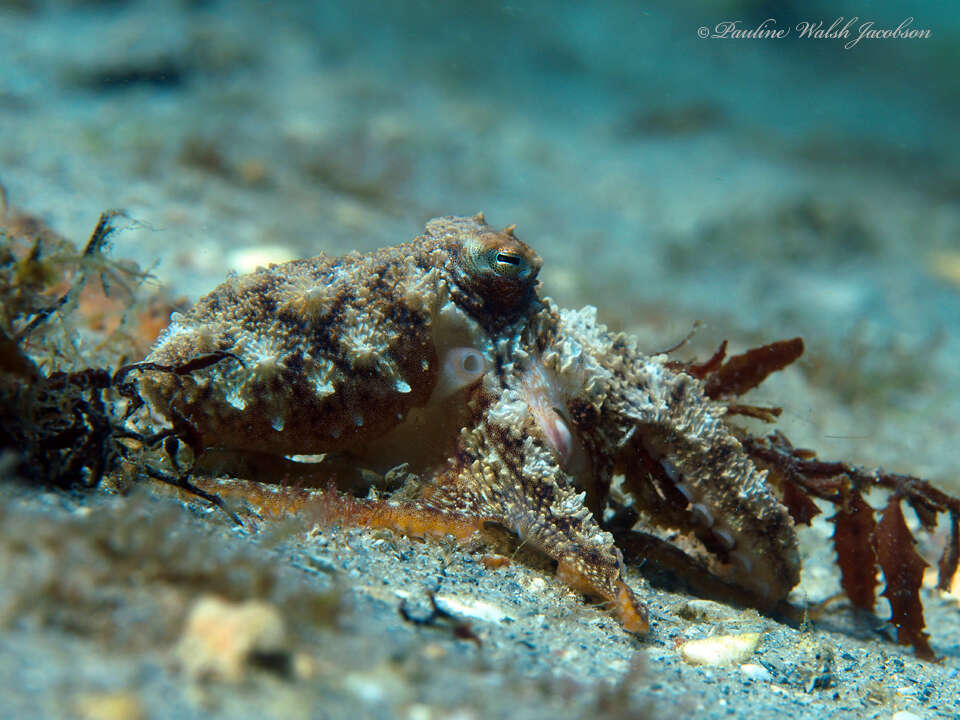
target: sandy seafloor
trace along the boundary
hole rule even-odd
[[[661,8],[622,2],[587,11],[574,3],[0,2],[0,177],[11,204],[36,214],[66,236],[84,241],[102,209],[123,208],[131,219],[115,238],[113,255],[135,259],[175,293],[195,300],[231,270],[322,252],[367,250],[411,238],[432,215],[484,213],[493,224],[518,223],[518,234],[544,256],[543,291],[565,306],[595,305],[609,326],[634,331],[651,351],[670,346],[703,321],[688,351],[704,356],[726,337],[735,348],[802,334],[809,350],[797,366],[766,383],[752,399],[785,407],[783,428],[794,442],[835,458],[921,475],[960,493],[956,441],[960,425],[960,149],[956,142],[960,100],[960,20],[943,3],[675,4]],[[890,632],[835,603],[802,632],[741,610],[651,589],[635,571],[630,578],[653,613],[653,634],[639,642],[535,565],[485,570],[478,550],[360,531],[238,530],[217,514],[146,494],[65,496],[3,483],[0,493],[0,717],[397,717],[401,718],[744,717],[950,718],[960,715],[960,600],[926,589],[923,597],[938,665],[921,662],[889,640]],[[189,601],[212,590],[267,599],[283,611],[303,673],[250,670],[241,682],[200,682],[185,672],[173,649]],[[933,36],[917,41],[865,40],[848,51],[836,40],[697,40],[696,28],[735,18],[751,26],[770,15],[782,26],[853,15],[891,28],[910,15]],[[687,637],[763,631],[752,675],[739,666],[698,668],[682,662],[675,646]],[[824,600],[838,589],[825,523],[804,532],[805,571],[796,602]],[[404,598],[415,616],[429,612],[428,591],[469,624],[480,642],[455,638],[450,628],[410,625],[397,611]],[[833,657],[827,687],[811,687],[819,655]],[[128,700],[126,715],[109,715],[104,696]],[[304,597],[327,598],[334,608],[304,610]]]

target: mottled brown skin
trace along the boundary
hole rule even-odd
[[[625,475],[624,487],[652,523],[686,533],[690,550],[709,558],[712,570],[775,605],[799,579],[793,523],[724,421],[722,407],[706,398],[701,382],[639,352],[634,342],[597,324],[592,310],[563,311],[535,294],[539,258],[508,229],[496,232],[481,217],[441,218],[428,222],[424,235],[409,243],[367,255],[300,260],[227,281],[175,322],[146,360],[173,367],[218,350],[235,355],[194,373],[144,372],[140,387],[156,413],[174,422],[180,414],[199,431],[203,451],[198,468],[228,470],[249,479],[300,482],[308,472],[357,490],[342,478],[352,468],[384,472],[404,462],[419,480],[405,489],[404,502],[325,498],[341,519],[418,534],[449,532],[459,537],[491,522],[505,527],[556,560],[558,577],[574,588],[608,601],[626,629],[643,634],[649,628],[646,612],[626,583],[622,555],[600,523],[616,472]],[[440,397],[442,369],[462,346],[484,359],[482,373]],[[318,467],[287,462],[284,455],[328,453]]]
[[[447,297],[486,333],[494,333],[523,314],[536,302],[534,288],[541,261],[537,255],[509,233],[492,230],[479,215],[472,218],[439,218],[429,223],[424,234],[412,242],[365,255],[355,254],[340,258],[318,257],[259,269],[250,275],[232,278],[202,299],[162,337],[147,361],[171,366],[217,350],[237,355],[190,377],[150,372],[142,382],[143,392],[162,415],[171,405],[199,428],[204,447],[280,455],[344,451],[383,436],[413,409],[426,404],[437,381],[438,361],[432,317]],[[521,265],[522,273],[501,274],[482,264],[491,252]]]
[[[646,613],[626,584],[622,555],[600,523],[615,474],[625,475],[625,486],[648,525],[686,534],[686,551],[705,560],[711,571],[746,590],[756,605],[773,611],[799,580],[799,561],[793,521],[724,420],[724,407],[707,399],[701,381],[665,367],[665,359],[644,356],[628,336],[612,334],[596,322],[592,309],[575,312],[560,310],[548,301],[528,320],[521,333],[498,343],[497,372],[489,374],[473,396],[475,422],[462,433],[455,460],[427,484],[425,500],[434,507],[502,524],[558,561],[558,576],[573,587],[611,602],[627,629],[646,632]],[[558,421],[570,431],[570,452],[560,452],[550,425]],[[541,394],[549,394],[546,413],[532,412]],[[527,382],[531,372],[544,380],[541,384]]]

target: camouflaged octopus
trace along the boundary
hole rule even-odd
[[[725,407],[706,396],[702,380],[671,367],[665,356],[645,356],[630,337],[611,333],[596,321],[594,309],[564,310],[536,293],[541,259],[508,228],[497,232],[479,216],[434,218],[413,242],[365,254],[299,260],[230,279],[173,321],[153,350],[140,380],[141,392],[161,419],[191,427],[200,470],[262,481],[315,486],[342,499],[363,492],[371,480],[401,466],[412,480],[391,499],[352,500],[352,520],[417,534],[449,532],[463,537],[488,524],[502,525],[555,560],[558,576],[572,587],[610,603],[626,630],[643,634],[648,630],[647,612],[626,583],[623,557],[603,519],[610,516],[614,484],[653,524],[685,532],[685,552],[702,556],[709,570],[772,607],[785,598],[800,576],[794,522],[725,420]],[[191,372],[156,371],[220,353],[221,360]]]

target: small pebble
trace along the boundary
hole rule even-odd
[[[714,622],[731,618],[736,612],[728,606],[708,600],[694,599],[686,602],[678,609],[677,614],[681,617],[688,620],[698,622]]]
[[[306,680],[316,676],[318,671],[318,664],[315,658],[305,653],[298,653],[292,657],[292,673],[297,679]]]
[[[533,593],[541,593],[545,591],[546,587],[546,581],[539,577],[533,577],[528,583],[528,590]]]
[[[410,706],[407,710],[406,716],[407,720],[432,720],[434,713],[431,707],[427,705],[417,703]]]
[[[255,654],[281,655],[288,652],[284,622],[279,612],[273,605],[260,601],[233,603],[212,595],[202,597],[196,601],[189,613],[184,631],[176,650],[185,671],[196,678],[213,678],[230,681],[241,680],[248,668],[249,662]]]
[[[740,663],[747,659],[755,650],[761,637],[761,633],[746,633],[739,635],[720,635],[686,642],[680,648],[681,655],[686,662],[697,665],[718,665]]]
[[[935,253],[928,258],[928,268],[931,274],[939,278],[955,285],[960,285],[960,253],[953,251],[946,251],[948,252]]]
[[[490,569],[498,569],[510,565],[511,561],[509,557],[497,554],[487,554],[481,557],[481,561],[485,568]]]
[[[435,600],[437,607],[453,616],[470,618],[487,622],[499,623],[512,619],[503,609],[493,604],[480,599],[461,597],[457,597],[450,595],[436,595]]]
[[[77,716],[83,720],[144,720],[146,716],[143,706],[137,695],[126,691],[115,692],[87,693],[77,699],[74,709]]]
[[[373,674],[354,672],[346,675],[343,680],[344,687],[358,699],[368,704],[376,704],[382,702],[386,697],[384,689],[382,685]]]
[[[892,716],[892,720],[923,720],[923,717],[908,711],[898,711]]]
[[[448,651],[446,647],[438,643],[432,642],[422,646],[422,654],[426,659],[436,661],[441,660],[448,655]]]
[[[257,186],[262,186],[268,184],[270,177],[269,171],[267,165],[262,161],[255,159],[247,159],[240,164],[237,171],[241,180],[248,185]]]
[[[757,663],[747,663],[740,666],[740,669],[744,676],[756,682],[768,682],[772,680],[772,675],[764,666]]]

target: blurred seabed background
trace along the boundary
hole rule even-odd
[[[960,491],[955,445],[960,424],[960,145],[960,15],[950,2],[568,2],[385,2],[0,0],[0,178],[11,204],[34,213],[67,236],[82,243],[105,208],[123,208],[130,219],[114,242],[114,256],[134,258],[174,292],[196,300],[232,271],[314,254],[364,250],[408,240],[434,215],[484,212],[491,224],[510,225],[544,257],[544,291],[565,306],[595,305],[609,326],[634,331],[651,352],[675,344],[699,319],[704,325],[679,356],[707,355],[726,337],[734,349],[800,334],[808,344],[805,359],[757,392],[755,402],[784,405],[786,431],[795,442],[839,458],[913,472]],[[798,39],[797,23],[853,19],[852,36],[864,22],[891,29],[913,16],[912,29],[930,29],[929,39],[846,39]],[[698,28],[734,20],[748,30],[768,19],[791,32],[785,39],[699,39]]]

